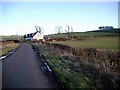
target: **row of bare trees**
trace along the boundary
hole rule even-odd
[[[68,25],[65,26],[67,26],[67,30],[63,30],[63,27],[60,25],[56,25],[55,28],[55,32],[56,30],[57,34],[61,34],[63,32],[68,33],[68,36],[71,36],[69,35],[73,33],[73,27]],[[42,32],[43,28],[39,26],[35,26],[36,31],[37,31],[41,33],[44,33]]]
[[[62,26],[60,25],[55,26],[56,29],[54,30],[58,33],[56,34],[62,34],[60,33],[64,32],[68,34],[68,38],[75,36],[74,35],[73,31],[73,27],[68,25],[65,26],[67,26],[67,30],[63,30]]]

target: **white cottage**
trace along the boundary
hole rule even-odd
[[[38,31],[34,32],[36,33],[31,33],[24,36],[25,40],[31,41],[34,40],[43,40],[44,38],[44,36]]]

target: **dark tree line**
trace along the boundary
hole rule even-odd
[[[111,26],[101,26],[97,29],[103,30],[106,29],[113,29],[113,27]]]

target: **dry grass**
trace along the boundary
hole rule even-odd
[[[7,42],[0,42],[0,56],[4,55],[13,50],[17,48],[19,45],[18,43],[15,43],[11,41]]]

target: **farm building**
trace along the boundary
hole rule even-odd
[[[32,33],[24,35],[24,39],[29,41],[36,40],[43,40],[44,38],[44,36],[38,31],[34,32],[36,33]]]

